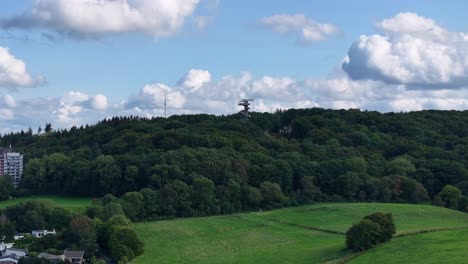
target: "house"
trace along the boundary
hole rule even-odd
[[[48,235],[56,235],[56,231],[54,230],[50,231],[46,230],[33,230],[32,232],[32,236],[36,238],[38,238]]]
[[[83,263],[84,251],[71,251],[65,250],[64,253],[66,260],[70,261],[73,264],[81,264]]]
[[[13,256],[3,256],[1,257],[0,258],[0,264],[17,264],[19,261],[19,257]]]
[[[81,264],[83,263],[84,251],[71,251],[65,250],[62,255],[56,255],[50,254],[45,252],[38,255],[38,258],[43,258],[53,263],[57,263],[60,261],[68,261],[73,264]],[[0,264],[4,264],[2,263],[0,263]]]
[[[23,235],[19,234],[15,235],[14,236],[14,240],[20,240],[25,238]]]
[[[19,257],[17,258],[23,257],[27,255],[27,250],[15,248],[11,247],[12,248],[8,248],[3,251],[3,256],[8,256]]]
[[[46,254],[45,252],[38,255],[38,258],[43,258],[49,261],[50,262],[54,263],[58,263],[60,261],[65,261],[65,256],[63,255],[55,255],[47,253]]]
[[[14,244],[15,243],[7,243],[1,242],[0,245],[0,252],[5,250],[9,248],[12,248]]]

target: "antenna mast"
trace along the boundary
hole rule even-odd
[[[167,92],[165,92],[164,103],[164,118],[167,118]]]

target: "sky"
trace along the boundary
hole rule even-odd
[[[168,114],[193,114],[197,113],[230,114],[239,111],[237,101],[243,98],[254,98],[253,111],[271,112],[277,109],[317,107],[340,109],[356,108],[386,112],[416,111],[425,109],[468,110],[468,24],[466,20],[467,1],[395,0],[370,1],[256,0],[45,0],[0,0],[0,133],[38,127],[49,121],[56,129],[93,123],[117,115],[161,116],[164,112],[164,97],[167,96]]]

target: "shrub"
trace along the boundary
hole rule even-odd
[[[346,241],[347,247],[351,249],[356,252],[366,250],[371,248],[378,243],[378,237],[381,232],[380,228],[378,224],[370,220],[365,219],[355,224],[347,231],[346,236]]]
[[[385,242],[390,240],[396,232],[396,230],[392,214],[388,213],[377,212],[372,214],[365,217],[364,219],[366,219],[378,224],[380,228],[380,233],[378,238],[378,242],[381,243]]]
[[[367,216],[362,220],[356,224],[355,224],[347,231],[346,236],[346,243],[349,248],[356,252],[366,250],[376,245],[390,240],[396,232],[396,230],[392,215],[388,213],[377,212]]]

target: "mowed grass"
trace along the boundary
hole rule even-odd
[[[28,197],[15,198],[10,200],[2,201],[0,203],[0,210],[10,206],[25,202],[34,200],[42,202],[54,207],[62,207],[68,209],[72,211],[77,211],[85,208],[86,206],[91,205],[92,198],[78,198],[72,197],[50,196],[32,196]]]
[[[141,264],[158,263],[319,263],[345,255],[346,253],[343,237],[339,235],[298,228],[262,219],[252,219],[242,215],[202,218],[183,219],[153,222],[135,224],[136,231],[145,243],[145,253],[131,263]]]
[[[311,227],[341,232],[346,232],[352,224],[358,221],[367,215],[376,212],[392,213],[396,225],[397,233],[409,233],[424,230],[449,228],[460,227],[468,227],[468,214],[444,208],[427,205],[403,204],[363,203],[325,203],[299,207],[279,209],[263,213],[262,215],[271,219],[284,222],[291,223],[307,227]]]
[[[314,230],[315,228],[340,232],[344,232],[354,223],[358,221],[364,216],[377,211],[390,212],[395,216],[398,233],[415,232],[422,230],[464,227],[468,226],[468,214],[433,206],[421,205],[361,203],[326,203],[313,205],[281,209],[265,212],[259,212],[226,216],[180,219],[141,223],[135,225],[137,232],[145,244],[145,253],[132,262],[137,264],[156,263],[321,263],[344,256],[350,252],[345,249],[345,239],[344,235]],[[409,237],[394,239],[402,241]],[[461,232],[456,230],[452,232]]]
[[[468,230],[455,230],[443,231],[407,236],[395,239],[388,243],[379,246],[351,260],[349,264],[380,263],[413,263],[417,264],[446,263],[468,263]]]

